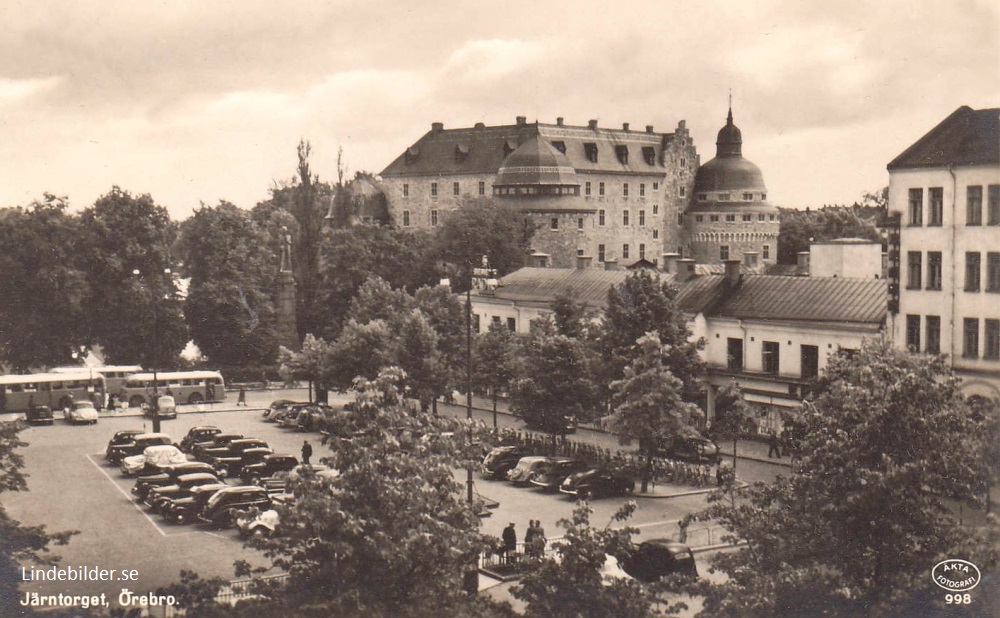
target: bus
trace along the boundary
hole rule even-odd
[[[98,410],[103,408],[107,391],[104,376],[98,372],[79,371],[75,373],[47,373],[0,376],[0,413],[23,413],[36,406],[47,406],[51,410],[72,408],[75,401],[90,400]]]
[[[194,404],[205,402],[211,403],[224,401],[226,397],[223,376],[218,371],[196,371],[166,372],[156,372],[156,381],[159,394],[173,396],[176,402]],[[135,373],[124,380],[124,384],[118,392],[118,399],[128,403],[129,407],[139,407],[152,403],[154,394],[154,374],[150,372]]]
[[[131,375],[142,371],[141,365],[109,365],[107,366],[89,367],[73,366],[52,368],[49,373],[77,373],[87,371],[92,371],[97,372],[104,376],[106,385],[107,393],[118,393],[123,385],[126,378]]]

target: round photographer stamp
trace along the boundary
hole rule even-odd
[[[943,589],[952,592],[966,592],[972,590],[980,583],[981,573],[976,565],[968,561],[960,559],[948,559],[940,562],[934,566],[931,573],[934,583]]]

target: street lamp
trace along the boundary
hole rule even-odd
[[[473,373],[472,350],[472,307],[471,294],[472,288],[494,289],[496,287],[495,270],[489,267],[488,258],[485,254],[481,258],[481,266],[475,268],[470,261],[469,268],[469,283],[466,293],[466,390],[466,400],[467,418],[470,422],[473,418],[472,409],[472,377]],[[471,462],[467,469],[467,498],[470,506],[473,502],[473,472]],[[497,425],[496,411],[494,409],[494,429]]]
[[[161,428],[160,424],[159,409],[158,368],[159,354],[160,352],[159,321],[156,303],[161,299],[157,296],[154,296],[154,303],[152,308],[153,318],[153,341],[152,360],[153,384],[152,405],[151,409],[152,413],[152,429],[154,433],[159,433]],[[139,269],[133,269],[132,275],[138,279],[140,286],[142,285],[142,274]],[[165,268],[162,273],[168,277],[171,275],[171,268]]]

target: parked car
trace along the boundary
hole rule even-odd
[[[144,500],[148,491],[155,487],[173,484],[181,476],[186,474],[203,473],[216,474],[215,469],[207,463],[194,461],[163,466],[157,474],[142,475],[137,478],[135,485],[132,489],[132,493],[140,500]]]
[[[482,469],[484,474],[488,477],[501,479],[506,478],[507,472],[514,468],[520,459],[531,454],[526,448],[518,446],[501,446],[493,449],[486,455],[482,463]]]
[[[169,435],[162,433],[150,433],[140,432],[132,434],[131,439],[126,439],[126,435],[136,430],[127,430],[115,434],[108,446],[106,457],[112,465],[118,465],[126,457],[142,454],[147,447],[159,445],[172,445],[172,440]],[[112,443],[119,439],[121,435],[121,441],[117,443]]]
[[[88,401],[75,401],[71,408],[64,409],[64,418],[67,422],[75,424],[96,424],[99,417],[98,412],[92,402]]]
[[[169,395],[162,395],[157,398],[156,412],[156,416],[162,419],[175,419],[177,416],[176,403],[174,397]],[[143,412],[145,416],[152,417],[154,413],[152,406],[143,405]]]
[[[582,499],[588,499],[613,496],[624,496],[632,493],[635,488],[635,481],[631,475],[623,470],[609,467],[599,467],[576,473],[566,478],[558,488],[561,493],[577,496]]]
[[[279,454],[272,453],[265,455],[261,461],[243,465],[240,471],[240,478],[245,483],[254,483],[259,480],[265,478],[272,477],[275,473],[289,471],[298,466],[298,461],[293,455]]]
[[[198,459],[210,462],[216,458],[223,457],[238,457],[245,450],[253,448],[268,448],[267,442],[263,440],[255,438],[242,438],[232,440],[222,446],[209,447],[201,449],[198,454]]]
[[[336,413],[335,409],[325,404],[312,404],[303,407],[296,417],[298,429],[304,431],[314,431],[324,427],[328,418],[332,417]]]
[[[515,467],[510,470],[507,474],[507,480],[517,484],[527,484],[536,472],[552,458],[545,456],[527,456],[521,458]]]
[[[241,485],[243,486],[228,487],[217,492],[210,497],[197,517],[200,522],[219,527],[229,527],[234,525],[238,516],[238,511],[254,508],[262,510],[269,510],[272,506],[270,497],[263,488],[252,485]]]
[[[586,462],[580,459],[568,457],[557,457],[552,459],[533,474],[530,483],[548,490],[553,490],[558,489],[562,482],[570,475],[586,470],[588,466]]]
[[[267,422],[277,422],[279,419],[275,417],[280,413],[294,406],[309,404],[308,402],[304,402],[285,399],[280,399],[272,402],[263,414],[263,419]]]
[[[262,461],[269,455],[274,454],[270,448],[263,447],[247,448],[236,455],[229,457],[216,457],[209,461],[219,472],[227,476],[235,476],[241,473],[243,466],[258,463]]]
[[[128,476],[133,476],[143,474],[152,474],[161,470],[163,466],[187,462],[187,456],[174,445],[154,445],[146,448],[141,455],[128,456],[123,459],[121,465],[121,472]]]
[[[217,435],[222,433],[221,428],[214,426],[196,426],[191,428],[181,441],[180,446],[181,450],[189,453],[195,443],[210,441]]]
[[[224,447],[234,440],[244,439],[244,435],[237,433],[226,433],[220,432],[205,440],[196,442],[191,446],[190,453],[196,459],[201,459],[201,453],[205,450],[215,448]]]
[[[575,417],[565,415],[555,418],[549,418],[539,415],[533,415],[524,419],[527,428],[539,431],[561,435],[577,432],[577,421]]]
[[[721,460],[720,448],[710,438],[696,434],[681,437],[677,437],[659,449],[658,454],[664,457],[702,463],[718,464]]]
[[[646,582],[656,581],[665,576],[678,573],[694,578],[699,577],[693,554],[687,545],[668,539],[652,539],[642,543],[620,562],[624,571],[639,580]]]
[[[160,513],[163,518],[177,524],[187,523],[195,520],[197,516],[205,506],[210,498],[218,492],[231,486],[220,483],[200,486],[192,489],[191,494],[185,498],[169,499],[160,507]]]
[[[54,417],[51,409],[47,406],[36,405],[28,409],[25,415],[26,422],[30,424],[45,424],[52,425],[54,422]]]
[[[223,482],[213,474],[202,472],[182,475],[177,478],[175,483],[151,488],[147,493],[144,503],[152,510],[156,512],[169,500],[190,496],[193,488],[205,485],[218,484]]]
[[[241,514],[236,521],[236,526],[243,537],[256,536],[271,536],[276,530],[280,520],[278,512],[273,509],[262,511],[255,509],[251,509]]]
[[[311,404],[303,404],[290,407],[281,414],[277,422],[278,422],[279,426],[286,428],[294,428],[298,427],[298,417],[300,413],[308,408]]]

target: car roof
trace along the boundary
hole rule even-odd
[[[524,463],[529,464],[543,461],[547,461],[551,459],[550,457],[546,456],[540,456],[535,455],[531,456],[526,456],[521,458],[518,463]]]
[[[657,538],[643,541],[639,547],[650,546],[660,547],[666,549],[672,553],[685,552],[689,552],[691,551],[689,546],[669,538]]]
[[[199,472],[197,473],[185,474],[178,477],[178,481],[190,481],[203,479],[207,479],[218,480],[216,476],[213,474],[205,472]]]
[[[145,439],[163,438],[170,439],[170,436],[164,433],[140,433],[135,436],[135,440],[141,440],[139,439],[147,440]]]
[[[213,430],[221,433],[222,430],[216,426],[195,426],[189,429],[189,433],[200,431],[206,431]]]

